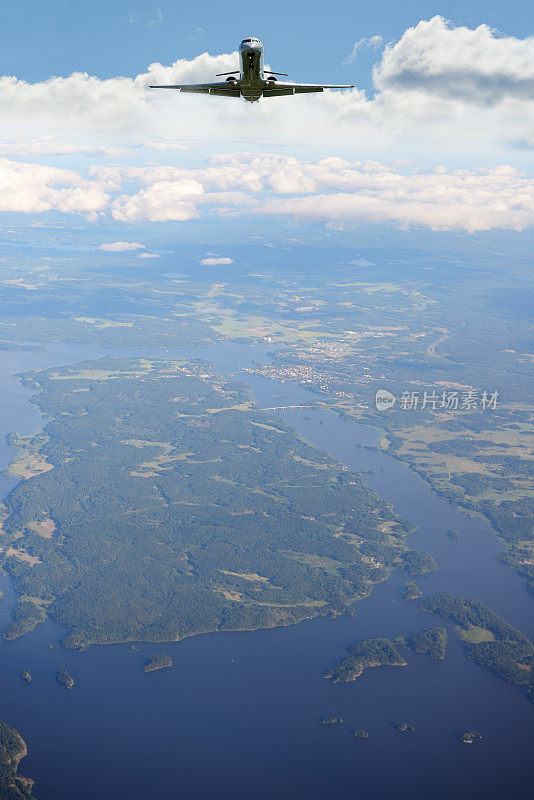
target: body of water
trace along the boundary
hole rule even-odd
[[[367,599],[356,604],[354,617],[320,618],[291,627],[247,633],[226,633],[195,637],[176,644],[96,647],[83,654],[66,650],[58,644],[65,631],[49,620],[27,636],[12,642],[0,641],[0,666],[3,687],[0,718],[18,728],[29,744],[30,756],[22,762],[21,772],[35,779],[38,800],[133,800],[190,798],[307,798],[342,797],[433,799],[520,796],[530,790],[534,710],[524,693],[468,660],[450,628],[447,658],[441,663],[407,652],[408,667],[370,670],[353,683],[334,685],[321,676],[349,644],[364,637],[407,635],[441,621],[399,597],[408,575],[398,570]],[[364,471],[365,480],[401,515],[420,526],[410,538],[411,546],[431,552],[440,570],[416,580],[424,592],[449,591],[482,601],[533,638],[533,602],[518,576],[496,559],[502,547],[486,520],[468,517],[432,492],[425,482],[389,455],[367,448],[376,444],[377,433],[326,410],[280,411],[306,439],[355,471]],[[0,353],[0,376],[4,390],[0,400],[0,438],[12,430],[29,434],[42,428],[42,417],[13,373],[95,357],[95,349],[47,346],[45,354]],[[245,375],[262,406],[316,402],[317,396],[298,386]],[[266,349],[226,345],[185,354],[210,359],[221,372],[231,372],[266,358]],[[174,668],[146,675],[142,669],[145,657],[157,651],[173,658]],[[0,625],[6,626],[15,597],[6,575],[0,575],[5,598],[1,606]],[[55,682],[55,672],[64,667],[76,678],[76,687],[69,693]],[[473,728],[482,732],[484,740],[469,747],[458,742],[459,733]],[[414,723],[415,735],[398,734],[391,724],[399,719]],[[345,723],[332,729],[319,725],[321,716],[341,715]],[[370,731],[369,741],[355,740],[350,733],[359,727]],[[2,497],[14,484],[13,479],[1,477]],[[2,445],[0,460],[4,466],[14,453]],[[33,674],[30,686],[19,678],[23,667]],[[450,527],[461,532],[459,541],[445,536]]]

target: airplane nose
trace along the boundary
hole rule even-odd
[[[261,42],[257,39],[246,39],[241,42],[240,49],[243,51],[252,51],[257,52],[261,51],[263,46]]]

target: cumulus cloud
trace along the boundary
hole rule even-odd
[[[209,256],[201,260],[200,263],[205,266],[229,265],[233,263],[233,259],[228,257],[213,257]]]
[[[440,16],[436,16],[429,21],[422,21],[416,26],[408,29],[397,43],[386,47],[381,61],[374,69],[374,81],[378,90],[421,91],[449,99],[460,100],[478,105],[494,105],[507,99],[534,100],[534,37],[519,39],[508,36],[500,36],[487,25],[483,24],[474,29],[453,26]]]
[[[39,213],[49,211],[58,211],[64,213],[81,213],[93,218],[107,206],[109,197],[100,182],[84,178],[74,171],[70,170],[29,163],[22,163],[0,158],[0,211],[28,213]]]
[[[143,259],[158,259],[159,255],[154,253],[144,252],[138,254],[138,258]]]
[[[117,241],[115,242],[103,243],[97,248],[104,251],[113,252],[120,252],[133,251],[145,248],[145,245],[136,242]]]
[[[444,167],[421,170],[409,164],[393,166],[375,161],[350,161],[334,157],[310,161],[274,154],[229,154],[212,156],[203,165],[195,167],[152,166],[97,167],[86,178],[71,171],[0,160],[0,210],[33,212],[54,210],[66,213],[84,213],[93,219],[105,214],[122,223],[186,221],[200,216],[230,214],[235,216],[266,215],[318,221],[330,225],[391,222],[401,226],[421,225],[436,230],[480,231],[497,228],[522,230],[534,224],[534,179],[509,166],[470,170],[451,170]],[[145,249],[139,242],[119,241],[100,245],[101,249],[116,252]],[[201,263],[208,265],[231,263],[228,259],[209,254]],[[140,257],[154,257],[144,252]]]
[[[152,222],[174,221],[184,221],[197,216],[195,201],[204,191],[202,184],[195,179],[179,176],[172,180],[156,180],[149,186],[132,195],[122,195],[113,202],[112,215],[115,220],[125,222],[133,222],[144,220]]]
[[[443,167],[422,171],[410,165],[392,166],[375,161],[353,162],[333,157],[310,162],[276,154],[232,154],[213,155],[204,166],[193,168],[163,166],[126,167],[121,170],[103,167],[93,173],[98,182],[106,184],[140,184],[143,188],[132,194],[121,194],[112,201],[111,212],[115,219],[126,221],[185,220],[200,215],[231,212],[235,215],[265,214],[320,221],[333,225],[392,222],[401,226],[422,225],[435,230],[457,230],[476,231],[497,228],[520,230],[534,224],[534,180],[510,166],[471,170],[449,170]]]
[[[217,146],[246,140],[261,149],[282,145],[292,153],[305,142],[310,146],[347,155],[356,153],[383,158],[394,149],[397,155],[412,158],[422,150],[459,157],[469,151],[478,159],[483,152],[500,153],[507,141],[534,147],[534,40],[499,35],[484,24],[474,29],[453,26],[439,16],[408,29],[397,43],[387,45],[374,70],[375,95],[369,96],[359,89],[261,101],[255,104],[148,89],[149,84],[171,84],[213,80],[216,74],[238,68],[238,52],[214,56],[204,52],[192,60],[180,59],[167,67],[156,62],[134,78],[122,77],[100,79],[81,72],[32,84],[12,76],[0,76],[0,104],[9,136],[14,129],[28,137],[28,128],[35,129],[34,141],[53,134],[59,140],[76,131],[87,138],[88,129],[114,147],[129,147],[142,141],[164,153],[174,147]],[[356,42],[354,56],[364,47],[379,47],[378,35]]]

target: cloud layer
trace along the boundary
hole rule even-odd
[[[25,137],[37,153],[44,134],[47,150],[61,152],[60,144],[53,145],[54,136],[73,152],[72,131],[77,131],[80,150],[87,153],[96,147],[126,148],[142,143],[166,152],[165,148],[246,140],[268,148],[282,143],[285,148],[307,146],[344,154],[394,151],[404,157],[412,157],[416,151],[437,152],[453,157],[463,153],[500,152],[506,142],[534,146],[534,40],[500,36],[485,24],[473,29],[454,26],[438,16],[407,30],[397,43],[387,45],[374,69],[375,96],[369,97],[361,89],[267,100],[254,104],[197,95],[192,96],[148,89],[149,84],[212,81],[216,74],[237,68],[238,53],[213,56],[205,52],[190,61],[181,58],[169,67],[156,63],[134,78],[120,77],[101,79],[81,72],[33,84],[8,76],[0,76],[0,105],[10,133],[7,141],[0,140],[0,151],[9,156],[9,146],[20,149],[17,137]],[[379,45],[380,36],[358,42],[356,48]],[[106,140],[106,144],[95,143],[93,135]],[[64,143],[66,130],[71,138]]]
[[[402,169],[377,162],[352,162],[332,157],[309,162],[275,154],[228,154],[214,156],[198,167],[149,166],[143,167],[93,167],[86,178],[71,171],[0,160],[0,210],[33,213],[53,210],[65,213],[81,213],[92,219],[104,216],[121,223],[184,221],[202,216],[278,216],[301,220],[312,220],[335,226],[391,222],[403,227],[424,226],[434,230],[462,230],[471,232],[496,228],[522,230],[534,224],[534,181],[514,168],[505,166],[474,170],[449,170],[443,167],[423,171],[412,167]],[[116,252],[144,249],[139,243],[122,240],[101,245],[101,249]]]
[[[456,27],[438,16],[406,30],[398,42],[387,45],[373,71],[376,93],[371,97],[359,90],[268,100],[252,105],[236,100],[151,91],[149,83],[199,82],[236,67],[238,53],[215,56],[204,53],[191,61],[179,60],[169,67],[156,63],[135,78],[119,77],[104,80],[81,73],[33,84],[0,75],[0,98],[6,133],[0,137],[0,211],[38,214],[50,211],[84,215],[94,221],[104,216],[122,224],[181,222],[208,215],[243,216],[252,214],[321,221],[330,225],[389,222],[402,226],[421,225],[437,230],[524,229],[534,223],[534,183],[525,172],[534,151],[534,40],[499,35],[484,24],[475,29]],[[380,45],[378,34],[354,48]],[[133,241],[114,243],[123,250],[139,246]],[[417,168],[417,163],[449,166]],[[470,169],[458,169],[459,164],[478,164]],[[515,166],[508,166],[513,153]]]

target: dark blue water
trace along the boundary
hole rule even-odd
[[[363,798],[496,798],[526,794],[531,785],[531,755],[534,736],[534,709],[523,693],[468,660],[452,634],[446,660],[437,664],[422,656],[406,653],[408,667],[369,671],[354,683],[333,685],[321,676],[349,643],[361,637],[409,634],[435,623],[435,619],[399,597],[407,575],[399,571],[355,607],[355,616],[313,620],[292,627],[258,632],[199,636],[177,644],[99,647],[82,654],[65,650],[57,643],[64,631],[50,621],[19,641],[0,643],[1,696],[0,718],[19,728],[31,750],[20,771],[37,779],[36,793],[40,800],[179,798],[322,798],[336,795]],[[410,539],[413,546],[433,553],[440,571],[416,580],[424,592],[453,591],[484,601],[530,636],[534,635],[532,603],[518,576],[496,560],[502,548],[487,522],[466,516],[435,495],[419,477],[385,454],[360,447],[377,442],[374,430],[340,419],[329,411],[280,412],[309,440],[355,470],[378,470],[364,478],[403,515],[421,527]],[[42,423],[36,408],[27,402],[29,393],[6,378],[15,357],[18,371],[88,357],[80,348],[51,352],[45,356],[0,354],[4,366],[0,421],[1,430],[36,431]],[[280,402],[281,395],[298,402],[314,402],[318,397],[298,387],[255,377],[251,380],[256,398],[266,407]],[[264,358],[262,351],[226,346],[202,353],[227,372]],[[141,671],[145,657],[157,651],[170,654],[174,668],[146,675]],[[0,606],[2,627],[7,623],[14,598],[6,576],[1,577],[6,600]],[[70,694],[54,682],[55,671],[64,666],[77,680]],[[485,740],[472,746],[461,745],[457,734],[472,727],[482,732]],[[340,714],[346,722],[338,729],[325,729],[317,721],[326,714]],[[390,724],[396,720],[411,720],[417,729],[414,736],[399,735]],[[355,741],[349,734],[355,728],[366,728],[371,734],[369,741]],[[18,677],[22,668],[29,668],[33,679],[29,686]],[[462,532],[458,542],[444,535],[449,527]],[[14,484],[3,477],[0,490]],[[2,451],[3,464],[13,454]]]

